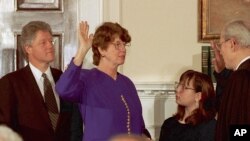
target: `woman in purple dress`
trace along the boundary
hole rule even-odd
[[[83,140],[88,141],[107,141],[112,136],[125,133],[142,135],[146,131],[142,114],[142,108],[135,86],[129,78],[117,72],[118,66],[124,64],[126,53],[126,49],[129,45],[131,38],[127,30],[119,25],[118,23],[105,22],[99,27],[97,29],[94,35],[88,33],[89,27],[87,22],[81,22],[79,34],[80,45],[76,54],[56,85],[56,90],[62,99],[63,99],[78,103],[84,124],[84,135]],[[81,69],[85,56],[90,48],[92,48],[93,54],[93,64],[97,66],[92,69]]]

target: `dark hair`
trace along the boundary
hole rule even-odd
[[[201,92],[201,98],[199,102],[199,107],[193,111],[191,115],[185,119],[185,121],[187,124],[196,125],[202,123],[202,122],[210,120],[214,118],[216,113],[215,106],[215,93],[213,85],[211,78],[207,75],[193,70],[186,70],[181,76],[179,81],[182,82],[186,82],[189,84],[191,81],[192,79],[193,84],[192,84],[195,90],[195,92]],[[175,113],[175,117],[179,120],[184,118],[185,110],[185,106],[178,105],[178,109],[176,115]]]
[[[98,47],[102,49],[107,49],[108,43],[112,42],[117,35],[123,42],[128,43],[131,41],[131,38],[127,30],[118,24],[119,23],[106,22],[104,23],[96,29],[94,36],[92,45],[93,57],[93,64],[95,65],[99,65],[100,60],[101,56],[100,51],[99,53]]]
[[[22,28],[21,37],[21,42],[22,50],[26,60],[28,60],[27,54],[25,50],[25,48],[27,45],[31,45],[32,42],[34,38],[35,38],[38,31],[48,31],[52,36],[52,31],[50,26],[49,24],[42,21],[31,21]]]

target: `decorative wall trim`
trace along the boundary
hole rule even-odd
[[[158,82],[152,82],[154,83],[146,82],[142,82],[140,83],[135,83],[136,88],[138,92],[139,96],[158,96],[167,97],[175,95],[174,83]]]

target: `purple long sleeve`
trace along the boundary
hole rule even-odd
[[[144,128],[144,121],[142,115],[142,107],[134,85],[131,80],[122,74],[118,73],[116,81],[109,76],[103,72],[95,68],[90,70],[82,69],[76,66],[71,62],[67,70],[65,71],[56,85],[56,90],[62,99],[78,102],[79,104],[81,114],[84,124],[84,141],[107,141],[110,137],[114,135],[123,133],[142,134]]]
[[[83,85],[84,84],[80,83],[80,77],[81,67],[74,65],[73,61],[71,61],[71,62],[66,70],[61,76],[59,80],[57,82],[55,88],[56,91],[62,99],[65,99],[72,102],[80,102],[81,92],[84,87],[80,87],[79,85]]]

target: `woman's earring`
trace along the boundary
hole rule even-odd
[[[196,101],[196,107],[199,108],[199,103],[200,102]]]

